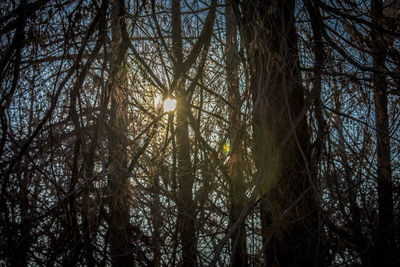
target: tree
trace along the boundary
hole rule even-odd
[[[106,92],[104,97],[105,107],[111,99],[110,120],[110,124],[107,128],[109,156],[109,164],[108,168],[109,174],[110,198],[110,239],[112,266],[131,266],[134,261],[132,250],[131,242],[133,242],[131,233],[129,232],[130,224],[129,206],[130,202],[129,198],[129,188],[127,168],[127,133],[128,117],[126,111],[128,107],[127,89],[125,67],[127,58],[128,40],[125,18],[125,5],[124,1],[111,1],[111,28],[112,38],[110,46],[111,57],[110,62],[109,80],[106,85]]]
[[[315,179],[312,175],[310,160],[311,153],[309,132],[306,120],[306,113],[308,109],[300,73],[294,15],[294,1],[248,1],[237,8],[237,14],[246,48],[249,66],[253,105],[253,155],[259,181],[258,189],[264,196],[261,202],[261,213],[264,259],[265,264],[281,266],[290,265],[312,265],[319,261],[319,253],[317,248],[318,224],[317,212],[318,208],[317,199],[318,193],[316,188]]]
[[[381,262],[387,265],[398,265],[399,176],[400,178],[399,53],[398,1],[273,0],[227,1],[134,1],[128,0],[64,1],[22,0],[0,1],[0,265],[11,266],[223,266],[376,265]],[[166,98],[176,99],[176,109],[163,110]]]
[[[246,203],[246,185],[243,167],[245,163],[243,147],[243,139],[245,135],[243,124],[241,117],[241,112],[242,102],[239,89],[239,55],[237,45],[237,28],[232,5],[232,1],[226,1],[225,15],[226,31],[226,49],[225,53],[226,61],[227,82],[228,96],[231,104],[229,117],[230,123],[228,132],[229,140],[226,144],[226,153],[231,153],[229,161],[229,177],[226,178],[229,180],[230,222],[231,226],[240,219],[240,214]],[[231,266],[248,266],[248,260],[246,238],[246,227],[245,220],[242,220],[240,227],[232,234],[231,241],[232,252],[231,261]]]
[[[379,219],[377,243],[378,255],[384,255],[385,264],[390,265],[394,264],[395,255],[394,250],[394,226],[393,197],[391,165],[388,109],[387,85],[386,78],[383,74],[385,68],[386,50],[381,47],[388,47],[384,42],[388,41],[384,36],[379,29],[385,27],[383,12],[383,1],[371,1],[371,51],[373,62],[373,66],[375,70],[372,75],[375,111],[375,119],[377,139],[377,180]],[[371,264],[374,265],[374,259],[371,259]]]

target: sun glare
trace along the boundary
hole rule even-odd
[[[176,106],[176,101],[177,100],[168,98],[166,99],[165,99],[163,107],[165,113],[166,112],[167,112],[175,110]]]

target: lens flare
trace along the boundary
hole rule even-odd
[[[231,151],[231,147],[229,143],[225,143],[223,146],[223,150],[225,153],[229,153]]]
[[[176,107],[176,101],[177,100],[168,98],[166,99],[165,100],[163,106],[164,112],[167,112],[174,111]]]

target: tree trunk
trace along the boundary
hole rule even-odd
[[[196,247],[195,224],[195,207],[192,195],[192,190],[194,179],[192,171],[189,134],[188,129],[188,115],[190,111],[190,105],[188,96],[185,90],[185,82],[183,70],[182,36],[181,29],[181,17],[180,0],[172,0],[172,48],[174,63],[174,84],[177,97],[177,114],[175,135],[177,147],[177,165],[178,197],[177,202],[178,208],[178,224],[182,248],[182,266],[196,266]]]
[[[232,225],[238,220],[246,202],[246,187],[243,174],[243,163],[242,159],[243,147],[242,142],[244,133],[241,129],[241,123],[240,112],[241,104],[239,88],[239,78],[238,74],[239,64],[239,55],[237,49],[237,42],[236,38],[237,34],[236,23],[232,7],[232,2],[227,0],[225,9],[226,29],[226,49],[225,54],[226,58],[227,84],[229,96],[229,100],[233,107],[230,111],[229,139],[230,147],[229,173],[229,193],[230,205],[229,209],[230,223]],[[245,219],[232,235],[231,240],[231,248],[232,252],[231,259],[231,266],[248,266],[248,259],[246,241],[246,230]]]
[[[179,103],[177,106],[176,134],[177,152],[177,160],[178,164],[177,169],[177,175],[179,186],[178,190],[179,194],[178,198],[178,209],[179,213],[178,218],[178,223],[180,231],[182,250],[182,266],[195,266],[196,260],[196,254],[195,217],[195,208],[192,196],[192,190],[194,178],[193,176],[191,163],[190,144],[188,129],[187,113],[190,106],[185,101],[186,96],[182,96],[178,98]]]
[[[15,242],[9,244],[11,247],[9,255],[11,255],[10,266],[14,266],[19,267],[28,266],[29,252],[33,241],[32,234],[32,218],[29,211],[31,208],[29,201],[29,196],[28,185],[30,181],[31,177],[31,173],[29,171],[28,166],[24,166],[24,171],[21,175],[20,189],[21,191],[19,195],[21,218],[21,222],[16,229],[14,237]]]
[[[134,260],[133,252],[130,245],[131,240],[128,231],[130,223],[129,206],[129,183],[127,171],[127,142],[126,138],[127,134],[127,117],[128,101],[123,83],[125,75],[124,68],[126,61],[128,45],[124,35],[126,33],[125,14],[125,5],[122,0],[116,0],[111,2],[111,28],[112,32],[110,72],[108,84],[106,89],[110,95],[111,103],[110,117],[109,126],[107,130],[109,151],[109,187],[111,192],[110,197],[110,234],[111,260],[113,266],[134,266]]]
[[[152,237],[153,253],[154,254],[153,261],[154,267],[157,267],[161,265],[161,249],[162,241],[161,236],[162,220],[162,216],[160,198],[160,185],[159,181],[160,177],[160,171],[152,171],[151,176],[152,174],[152,194],[151,217],[153,229]]]
[[[393,221],[394,217],[393,212],[393,191],[392,187],[390,146],[388,110],[387,82],[383,73],[374,72],[372,78],[373,84],[375,111],[375,117],[377,136],[377,178],[378,200],[379,217],[377,251],[378,255],[372,256],[376,258],[379,256],[379,263],[389,266],[394,263],[394,228]],[[371,33],[373,66],[376,71],[383,72],[385,69],[386,52],[385,49],[385,40],[379,28],[383,26],[383,3],[379,0],[373,0],[371,3],[371,18],[372,26]],[[373,260],[371,263],[374,265]]]
[[[264,197],[261,203],[262,236],[263,240],[264,264],[268,266],[313,266],[319,259],[317,248],[318,241],[316,237],[318,229],[317,202],[315,198],[315,186],[310,164],[310,141],[304,106],[304,92],[300,75],[294,14],[294,1],[244,1],[242,8],[241,27],[249,60],[250,74],[250,83],[253,100],[253,155],[259,178],[258,188]]]

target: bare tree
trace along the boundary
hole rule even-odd
[[[242,103],[239,87],[239,58],[237,38],[237,28],[231,1],[226,1],[225,15],[226,31],[226,49],[225,54],[226,60],[227,84],[229,100],[232,104],[229,117],[230,123],[228,131],[229,141],[225,145],[225,153],[230,153],[229,164],[229,186],[230,216],[230,224],[232,225],[240,218],[240,214],[246,203],[246,185],[243,166],[244,162],[243,140],[244,136],[244,126],[241,117],[241,111]],[[241,224],[232,236],[231,241],[232,252],[231,259],[231,266],[248,266],[248,261],[246,239],[246,227],[245,220],[242,220]]]
[[[275,0],[223,1],[182,0],[160,1],[104,0],[100,1],[64,1],[22,0],[0,2],[0,265],[9,266],[250,266],[325,266],[332,265],[373,266],[381,263],[394,266],[399,263],[400,155],[399,41],[398,10],[400,1]],[[163,110],[166,98],[176,100],[176,109]]]
[[[299,62],[294,14],[294,1],[245,1],[237,9],[237,17],[240,22],[242,35],[246,47],[249,64],[250,77],[253,105],[253,155],[258,174],[258,190],[265,196],[261,203],[261,212],[264,258],[264,264],[276,266],[289,265],[313,265],[319,262],[318,242],[317,191],[311,169],[310,160],[311,153],[309,132],[306,120],[306,112],[308,108],[299,68]]]

